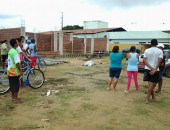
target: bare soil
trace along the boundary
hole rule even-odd
[[[19,104],[14,104],[11,102],[10,93],[0,96],[0,130],[170,130],[170,98],[169,83],[170,79],[164,77],[163,89],[161,94],[156,94],[156,101],[145,105],[144,101],[146,96],[144,93],[146,90],[147,83],[142,81],[143,75],[142,71],[139,74],[139,86],[140,84],[139,92],[135,91],[134,83],[132,82],[129,94],[124,93],[126,86],[127,74],[126,76],[125,62],[117,87],[118,91],[115,92],[106,90],[107,86],[109,61],[108,57],[102,58],[102,65],[99,59],[93,59],[97,65],[89,67],[80,65],[86,62],[85,59],[79,58],[62,59],[70,63],[64,63],[53,66],[48,66],[47,70],[45,73],[46,80],[44,85],[39,89],[35,90],[28,87],[24,87],[20,88],[19,95],[25,103]],[[48,90],[51,90],[51,95],[46,96]]]

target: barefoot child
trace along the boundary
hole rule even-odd
[[[9,79],[10,90],[12,95],[12,102],[15,103],[21,103],[21,101],[18,97],[19,87],[20,83],[19,82],[19,77],[21,74],[22,73],[20,67],[20,59],[19,54],[16,49],[18,47],[18,43],[16,39],[11,39],[10,42],[11,47],[12,47],[9,52],[8,55],[8,65],[7,72]]]

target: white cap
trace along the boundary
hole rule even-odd
[[[164,44],[160,43],[156,46],[159,47],[164,48]]]

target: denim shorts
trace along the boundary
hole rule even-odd
[[[110,68],[109,72],[109,76],[112,78],[117,78],[117,80],[120,76],[120,75],[122,68]]]

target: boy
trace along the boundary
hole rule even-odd
[[[31,44],[29,44],[30,60],[31,58],[32,61],[30,65],[32,68],[35,68],[37,59],[37,50],[35,42],[35,39],[31,39]]]
[[[5,62],[8,56],[8,50],[9,52],[8,45],[8,41],[6,40],[4,40],[3,44],[1,45],[1,49],[2,63],[2,68],[5,69]]]
[[[15,103],[21,103],[21,101],[18,97],[19,87],[20,83],[19,82],[19,77],[22,73],[21,69],[20,68],[20,59],[19,54],[16,49],[18,47],[18,43],[16,39],[11,39],[10,42],[11,47],[12,47],[8,53],[8,65],[7,72],[9,79],[10,90],[12,95],[12,102]]]

